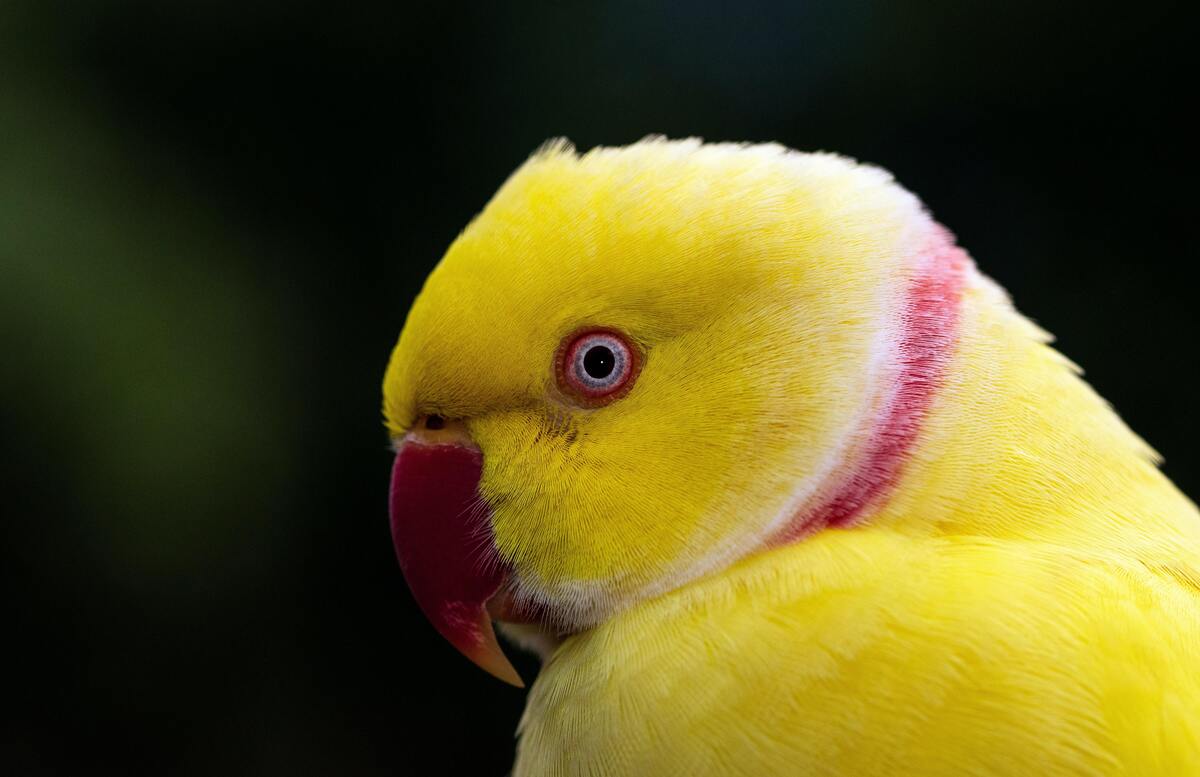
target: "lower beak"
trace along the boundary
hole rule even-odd
[[[477,492],[482,470],[482,453],[472,442],[461,423],[447,421],[436,431],[423,422],[404,439],[394,462],[390,493],[391,530],[398,561],[417,604],[439,633],[473,662],[499,679],[521,688],[524,684],[498,644],[488,611],[488,602],[501,590],[509,573],[494,544],[489,509]]]

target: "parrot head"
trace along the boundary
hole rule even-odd
[[[391,486],[392,528],[397,554],[416,601],[443,636],[493,675],[520,684],[491,632],[493,617],[567,634],[589,628],[624,609],[765,549],[859,520],[896,478],[950,347],[965,257],[911,196],[881,170],[827,154],[803,154],[772,145],[714,145],[652,138],[625,148],[600,148],[579,156],[564,141],[546,145],[517,170],[448,250],[414,303],[385,375],[385,417],[397,451]]]

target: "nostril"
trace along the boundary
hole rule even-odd
[[[431,414],[426,417],[424,423],[425,428],[431,430],[439,430],[445,428],[446,421],[444,417],[435,414]]]

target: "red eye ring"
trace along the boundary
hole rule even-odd
[[[595,327],[578,330],[564,339],[556,352],[555,363],[556,376],[560,389],[578,404],[591,407],[605,405],[627,394],[641,369],[641,354],[625,335],[615,330]]]

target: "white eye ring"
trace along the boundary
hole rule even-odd
[[[558,355],[558,375],[560,386],[585,404],[603,404],[623,394],[631,385],[639,366],[638,354],[623,336],[611,330],[592,329],[577,333],[564,340]]]

